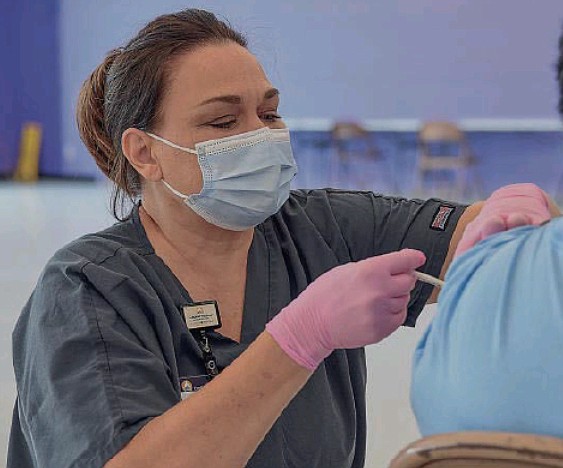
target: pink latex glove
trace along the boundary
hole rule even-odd
[[[546,194],[536,185],[528,183],[508,185],[497,190],[487,199],[480,213],[472,222],[468,224],[458,245],[454,257],[460,255],[482,240],[493,234],[505,231],[515,227],[526,225],[538,225],[550,219],[549,202]]]
[[[312,371],[335,349],[347,349],[360,347],[378,342],[396,330],[405,321],[410,291],[414,288],[416,280],[414,270],[424,264],[426,260],[422,252],[410,249],[405,249],[398,252],[369,258],[365,260],[336,267],[316,279],[293,301],[266,325],[266,330],[292,359],[300,365]]]

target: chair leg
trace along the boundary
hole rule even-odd
[[[392,195],[399,195],[400,193],[396,177],[395,178],[394,167],[390,159],[386,158],[384,162],[386,167],[385,174],[386,172],[387,177],[385,182],[389,184]]]
[[[417,167],[413,192],[412,197],[417,198],[424,198],[424,179],[425,171]]]
[[[477,171],[475,167],[468,168],[468,176],[470,175],[471,182],[468,186],[467,195],[467,202],[474,202],[480,200],[485,196],[484,191],[484,186],[482,180]]]
[[[468,170],[465,166],[456,171],[457,173],[457,180],[456,193],[458,200],[455,201],[465,201],[468,194]]]

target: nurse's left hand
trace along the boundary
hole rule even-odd
[[[533,184],[525,183],[508,185],[497,190],[486,200],[480,213],[472,222],[468,224],[459,243],[454,257],[459,256],[479,242],[492,235],[501,232],[517,227],[527,225],[538,225],[550,219],[551,215],[549,207],[549,200],[545,192]]]

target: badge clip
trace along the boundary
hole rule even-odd
[[[207,332],[221,327],[221,320],[217,302],[213,300],[192,303],[182,306],[182,312],[188,329],[195,338],[202,353],[205,369],[210,380],[218,375],[219,371],[216,359],[212,351]]]

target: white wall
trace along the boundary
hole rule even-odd
[[[0,186],[0,244],[2,248],[2,266],[0,270],[0,297],[2,306],[0,316],[0,467],[6,458],[6,448],[10,427],[15,394],[15,380],[13,374],[11,344],[11,333],[21,309],[29,297],[40,273],[47,261],[57,249],[73,239],[84,233],[100,229],[112,221],[105,209],[106,201],[105,188],[97,184],[45,184],[39,185],[15,184],[4,182]]]
[[[367,404],[368,418],[368,449],[366,463],[366,468],[383,468],[404,446],[420,437],[410,405],[409,396],[410,384],[411,358],[417,343],[437,310],[435,304],[426,307],[418,321],[416,328],[401,328],[387,339],[378,344],[367,348],[367,360],[369,372],[368,379]]]

